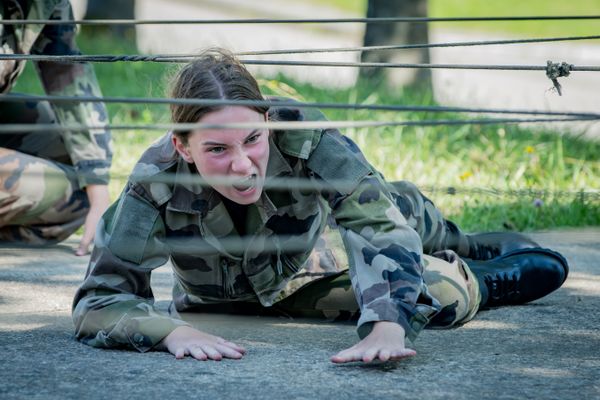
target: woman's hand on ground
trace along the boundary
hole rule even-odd
[[[190,356],[196,359],[205,361],[209,359],[219,361],[225,358],[238,359],[242,358],[246,351],[243,347],[239,346],[220,337],[205,333],[187,326],[180,326],[174,330],[167,336],[163,340],[160,347],[168,351],[178,359],[182,359],[186,356]]]
[[[330,358],[333,363],[344,363],[356,361],[361,361],[368,363],[378,359],[384,362],[390,360],[396,360],[416,355],[415,351],[405,347],[405,332],[403,328],[396,323],[387,321],[380,321],[375,323],[373,329],[370,334],[355,345],[338,353]]]

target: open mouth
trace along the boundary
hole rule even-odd
[[[248,191],[252,189],[256,186],[256,181],[257,175],[255,174],[251,174],[253,175],[247,177],[243,180],[239,181],[232,185],[234,189],[238,190],[236,191],[244,192]]]

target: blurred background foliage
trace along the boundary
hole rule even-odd
[[[524,16],[545,15],[591,15],[600,13],[600,2],[596,0],[557,1],[539,0],[510,0],[496,1],[474,0],[427,0],[430,17]],[[582,20],[580,21],[535,21],[517,22],[513,21],[481,22],[436,23],[434,27],[454,28],[463,30],[468,29],[493,33],[507,33],[529,37],[556,36],[598,35],[598,20]],[[356,15],[364,15],[367,7],[367,0],[308,0],[323,5],[328,5]]]

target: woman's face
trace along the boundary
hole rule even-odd
[[[269,155],[268,129],[200,129],[191,132],[185,145],[176,135],[173,135],[173,142],[179,154],[189,163],[194,163],[200,175],[209,181],[212,188],[233,202],[244,205],[256,202],[262,194]],[[265,122],[267,116],[249,108],[241,106],[227,106],[219,110],[206,114],[197,122],[217,124]]]

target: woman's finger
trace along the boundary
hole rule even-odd
[[[176,348],[176,350],[171,354],[175,354],[174,355],[176,359],[181,359],[185,357],[185,349],[182,347],[178,347],[180,348]]]
[[[410,349],[404,348],[406,349],[397,350],[392,352],[391,355],[391,359],[396,360],[397,360],[408,357],[415,356],[417,352],[411,349]]]
[[[373,361],[377,356],[378,353],[380,349],[377,347],[371,347],[364,351],[363,352],[362,358],[363,362],[369,363]]]
[[[378,357],[380,361],[384,362],[388,361],[391,357],[391,351],[388,349],[383,349],[379,351]]]
[[[217,351],[218,351],[224,356],[228,358],[234,359],[238,359],[242,358],[243,354],[239,352],[234,349],[229,347],[222,344],[218,344],[214,346]]]
[[[331,361],[335,363],[343,363],[356,361],[360,361],[362,357],[362,353],[358,351],[353,347],[352,348],[346,349],[331,357]]]
[[[242,354],[244,354],[246,353],[246,349],[245,348],[234,343],[229,341],[225,341],[221,343],[219,343],[230,348]]]
[[[201,346],[202,351],[207,355],[207,357],[213,360],[218,361],[222,360],[223,357],[221,353],[214,348],[213,345],[211,345],[205,344]]]
[[[207,360],[207,354],[203,351],[201,347],[197,345],[194,345],[189,348],[189,354],[194,358],[198,360],[204,361]]]

